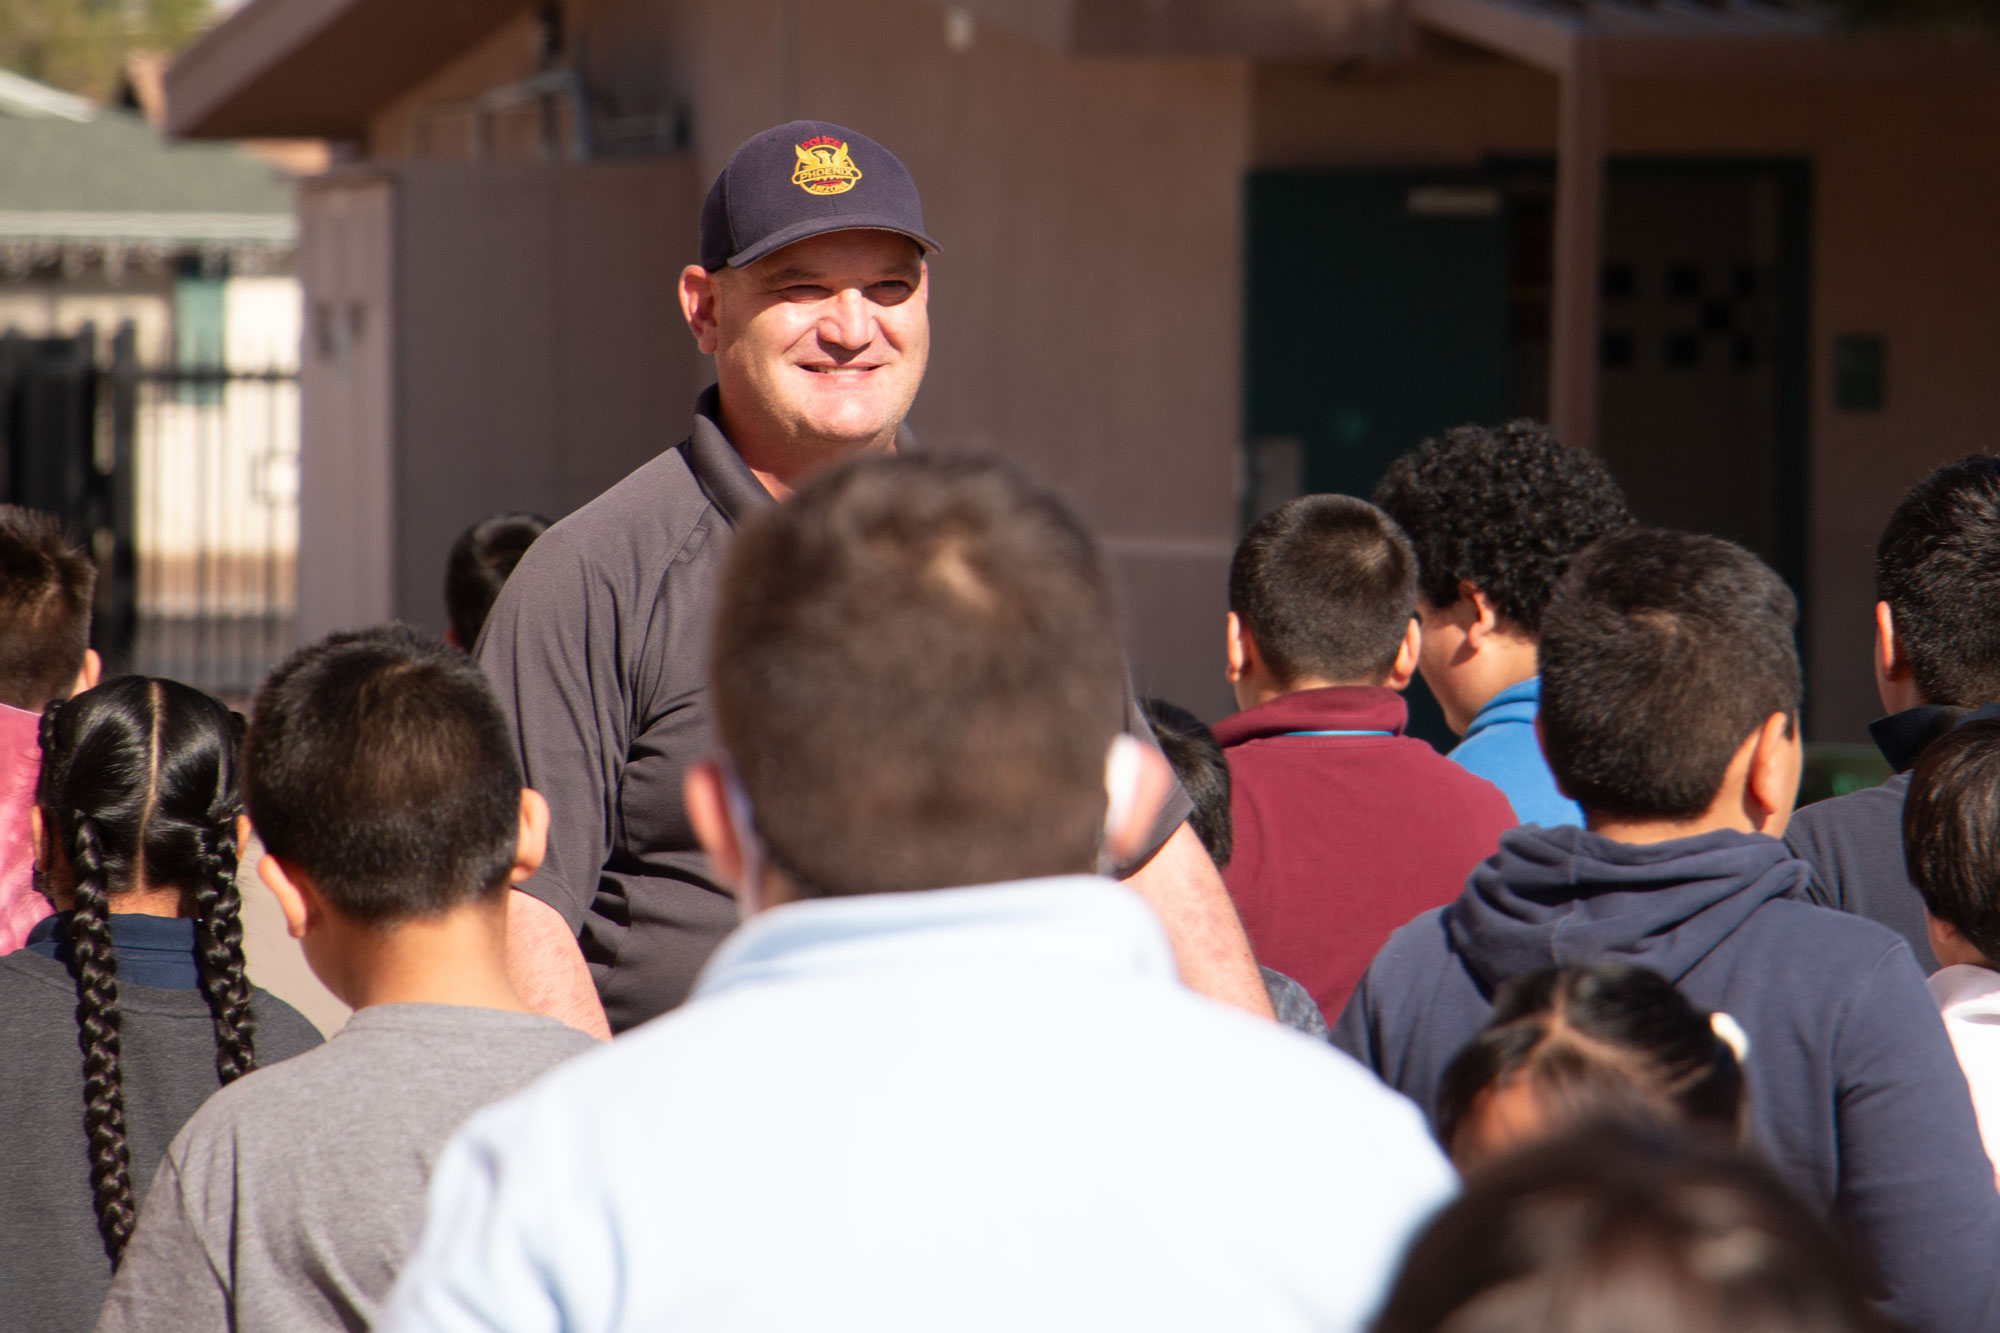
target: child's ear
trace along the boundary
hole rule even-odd
[[[1463,609],[1459,617],[1465,628],[1468,646],[1478,650],[1496,632],[1499,622],[1499,614],[1494,603],[1485,592],[1468,580],[1461,580],[1458,586],[1459,598],[1455,606]]]
[[[71,692],[72,696],[92,688],[100,681],[102,669],[102,661],[100,655],[93,649],[86,649],[82,664]]]
[[[523,883],[539,870],[545,857],[550,814],[545,798],[531,788],[523,787],[520,794],[518,833],[514,863],[509,872],[508,883],[513,886]]]
[[[267,853],[258,862],[258,874],[275,898],[286,921],[288,934],[293,938],[302,940],[323,910],[308,880],[285,866],[279,859]]]
[[[1397,691],[1404,690],[1416,673],[1420,657],[1422,637],[1421,625],[1417,617],[1412,615],[1407,624],[1404,636],[1385,683],[1387,687]]]
[[[1776,837],[1782,836],[1796,802],[1803,761],[1803,747],[1798,720],[1795,714],[1779,712],[1771,714],[1750,739],[1751,753],[1745,777],[1744,806],[1755,831]]]
[[[1239,683],[1249,675],[1255,660],[1255,648],[1247,630],[1238,614],[1232,611],[1227,613],[1225,626],[1226,668],[1226,681],[1232,684]]]

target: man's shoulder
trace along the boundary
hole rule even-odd
[[[714,506],[689,466],[684,449],[678,445],[661,453],[550,527],[527,549],[509,582],[564,576],[578,565],[596,567],[632,563],[644,565],[669,563]]]
[[[1901,815],[1909,783],[1908,773],[1895,775],[1880,785],[1825,799],[1798,809],[1787,824],[1785,840],[1798,854],[1816,862],[1831,855],[1834,848],[1859,843],[1878,844],[1901,855]]]

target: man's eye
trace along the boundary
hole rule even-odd
[[[871,293],[879,303],[888,304],[898,303],[912,295],[915,289],[914,284],[901,280],[892,280],[873,284],[870,289]]]
[[[782,289],[782,295],[788,300],[802,302],[815,301],[825,299],[830,295],[829,289],[815,285],[797,284]]]

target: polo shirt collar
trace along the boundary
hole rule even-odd
[[[1255,739],[1294,737],[1313,740],[1374,739],[1401,734],[1407,721],[1407,706],[1401,694],[1382,686],[1336,686],[1291,692],[1220,720],[1213,729],[1219,742],[1227,747]]]
[[[724,435],[720,423],[719,389],[711,384],[697,398],[692,429],[685,449],[691,471],[706,496],[725,517],[733,529],[773,501],[770,494]],[[918,453],[919,445],[907,425],[900,425],[896,434],[897,453]]]
[[[1870,735],[1883,755],[1898,773],[1912,768],[1921,753],[1930,743],[1964,722],[2000,718],[2000,703],[1992,703],[1973,709],[1950,706],[1926,705],[1900,711],[1878,719],[1869,726]]]

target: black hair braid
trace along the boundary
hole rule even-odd
[[[194,894],[197,928],[197,961],[200,986],[212,1013],[217,1042],[216,1065],[220,1081],[225,1085],[255,1068],[254,1023],[250,1007],[250,985],[245,971],[239,896],[235,880],[238,857],[234,816],[228,813],[199,830],[201,877]]]
[[[69,929],[70,962],[78,993],[78,1042],[84,1058],[85,1120],[94,1204],[107,1254],[116,1265],[136,1222],[125,1123],[115,956],[110,935],[104,865],[95,822],[85,811],[74,811],[70,855],[75,885],[75,908]]]

